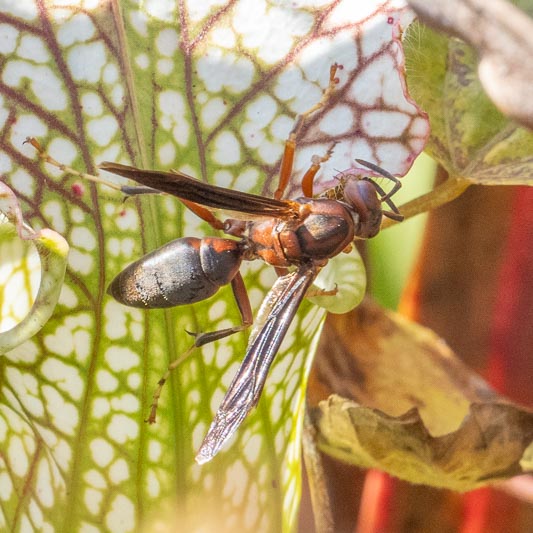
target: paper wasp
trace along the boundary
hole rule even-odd
[[[207,184],[177,171],[142,170],[134,167],[108,162],[101,164],[99,168],[139,182],[142,187],[116,187],[127,195],[162,192],[176,196],[190,209],[216,229],[237,238],[206,237],[202,238],[186,237],[171,241],[128,266],[111,283],[107,292],[124,305],[149,309],[191,304],[211,297],[224,285],[231,284],[242,319],[240,325],[212,332],[196,334],[192,349],[243,330],[252,324],[253,316],[243,280],[239,271],[242,261],[261,259],[277,269],[279,277],[264,300],[261,313],[267,315],[265,321],[250,339],[244,359],[219,408],[196,457],[197,463],[204,463],[213,458],[259,400],[269,369],[300,304],[321,269],[330,259],[350,248],[353,240],[371,238],[379,232],[383,215],[398,221],[403,219],[390,197],[401,187],[399,180],[379,167],[362,160],[356,161],[395,183],[388,195],[370,178],[355,177],[344,180],[341,200],[323,197],[313,198],[313,180],[320,167],[331,155],[333,147],[322,157],[314,157],[302,180],[303,196],[294,200],[282,199],[292,173],[297,135],[308,116],[325,105],[338,80],[335,76],[338,65],[332,65],[330,75],[330,82],[320,102],[298,118],[295,126],[286,141],[279,172],[279,185],[272,198],[236,191]],[[170,365],[157,388],[148,421],[153,423],[161,388],[178,360]],[[29,139],[44,159],[69,171],[73,171],[44,154],[37,141]],[[222,222],[213,214],[213,210],[229,212],[236,216]],[[390,210],[382,210],[382,203],[386,203]],[[103,180],[78,173],[82,177]]]

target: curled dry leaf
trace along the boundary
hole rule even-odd
[[[330,318],[332,327],[323,340],[310,381],[310,394],[320,447],[326,452],[341,459],[361,466],[379,468],[408,481],[464,491],[533,470],[533,414],[498,395],[479,377],[458,360],[442,340],[432,332],[393,313],[381,310],[377,305],[366,300],[359,308],[347,315]],[[322,400],[334,391],[339,394]]]
[[[17,324],[0,333],[0,356],[21,344],[41,330],[51,316],[58,301],[65,274],[69,247],[65,239],[57,233],[49,229],[43,229],[37,232],[24,222],[18,201],[12,190],[0,181],[0,226],[10,224],[11,228],[0,229],[0,249],[4,248],[1,254],[2,278],[0,289],[0,323],[10,319]],[[12,248],[8,242],[16,231],[20,240],[33,242],[40,259],[40,279],[38,293],[27,315],[17,323],[17,317],[7,316],[16,309],[12,304],[27,295],[30,300],[30,279],[32,272],[32,262],[27,255],[22,254],[22,259],[13,264],[10,255]]]

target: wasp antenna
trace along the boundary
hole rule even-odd
[[[386,194],[381,189],[380,194],[382,194],[381,201],[386,202],[400,189],[402,185],[400,180],[389,172],[377,165],[368,161],[361,159],[355,159],[355,161],[373,171],[377,173],[383,177],[388,179],[394,183],[393,187],[390,192]]]
[[[384,177],[389,179],[394,182],[400,181],[397,178],[387,171],[381,167],[375,164],[365,160],[356,158],[355,161],[359,163],[367,168],[372,170],[376,172]]]

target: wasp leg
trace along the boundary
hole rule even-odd
[[[253,322],[253,316],[250,302],[248,296],[241,274],[239,273],[231,280],[231,285],[234,295],[241,317],[241,323],[240,325],[211,332],[197,334],[188,332],[195,338],[194,344],[178,358],[169,364],[165,373],[158,382],[158,384],[153,396],[149,415],[146,421],[151,424],[155,423],[158,404],[163,387],[173,370],[192,353],[195,349],[207,344],[244,330],[251,326]]]
[[[402,185],[400,180],[389,172],[379,166],[372,163],[368,161],[360,159],[356,159],[357,162],[370,169],[374,171],[393,182],[393,187],[389,193],[379,192],[382,194],[381,201],[385,202],[393,196],[400,189]]]
[[[308,117],[315,112],[326,106],[327,103],[340,80],[336,76],[337,70],[343,69],[342,65],[335,63],[330,68],[330,74],[328,87],[324,91],[320,101],[318,102],[306,111],[298,116],[296,124],[291,133],[291,135],[296,136],[300,131]]]
[[[127,197],[142,194],[162,194],[161,191],[145,186],[130,186],[124,185],[122,186],[98,176],[87,173],[81,172],[69,166],[59,162],[50,156],[38,141],[32,137],[27,137],[23,144],[29,143],[37,150],[39,158],[64,172],[72,175],[81,179],[109,187],[115,190],[122,192]]]
[[[128,197],[143,194],[165,194],[160,191],[151,187],[120,185],[91,174],[81,172],[73,168],[59,162],[50,156],[35,138],[29,137],[24,142],[31,144],[37,151],[40,158],[44,161],[54,166],[62,171],[85,180],[110,187],[123,193]],[[190,210],[217,230],[225,230],[225,224],[214,216],[209,210],[195,203],[182,199],[183,204]]]
[[[195,346],[199,347],[209,343],[223,338],[244,330],[253,324],[253,315],[250,302],[248,296],[241,274],[238,273],[231,281],[231,285],[238,308],[241,315],[241,325],[212,332],[202,333],[191,333],[195,338]]]
[[[224,222],[220,221],[213,213],[206,208],[195,203],[187,200],[179,199],[186,207],[200,218],[209,224],[213,228],[217,230],[224,230],[225,226]]]
[[[118,191],[122,191],[122,187],[114,183],[90,174],[80,172],[75,169],[57,161],[51,157],[37,140],[32,137],[27,137],[23,144],[29,143],[37,150],[39,158],[64,172],[71,174],[79,178],[96,183],[105,185]]]
[[[301,185],[304,196],[311,198],[313,197],[313,185],[314,179],[317,173],[320,168],[321,164],[329,160],[333,152],[334,148],[337,143],[335,141],[330,147],[327,151],[325,155],[321,157],[315,155],[312,159],[312,164],[303,176]]]
[[[274,199],[281,199],[285,191],[292,173],[296,143],[296,139],[308,116],[325,106],[339,81],[336,77],[337,70],[343,67],[335,63],[330,68],[330,77],[328,86],[325,90],[320,101],[305,112],[298,116],[294,127],[285,143],[285,147],[280,167],[279,176],[279,183],[274,195]],[[311,177],[311,181],[320,166],[318,162],[318,166]],[[313,160],[313,165],[316,163]]]
[[[323,289],[313,286],[309,289],[308,290],[306,294],[306,298],[311,298],[319,296],[334,296],[338,294],[338,287],[336,283],[334,289]]]
[[[372,184],[377,191],[381,196],[380,201],[385,203],[390,207],[391,211],[383,211],[383,215],[387,217],[400,222],[405,218],[403,217],[394,203],[390,198],[390,193],[386,194],[384,190],[375,182],[371,178],[367,177],[360,178]],[[399,181],[399,187],[401,187],[401,183]]]
[[[169,364],[165,373],[158,382],[157,387],[154,392],[152,399],[152,403],[150,407],[150,412],[148,418],[144,421],[151,424],[156,423],[156,413],[160,396],[164,385],[168,379],[172,371],[180,365],[184,360],[188,358],[197,347],[194,343],[190,348],[179,357],[173,361]]]
[[[279,200],[283,196],[292,173],[296,145],[295,136],[291,133],[289,137],[286,141],[284,150],[280,166],[278,187],[274,193],[274,198]]]

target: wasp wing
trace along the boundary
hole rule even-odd
[[[251,336],[245,357],[235,377],[234,377],[196,456],[196,461],[200,464],[207,462],[215,456],[223,445],[234,433],[253,407],[257,404],[264,386],[268,371],[295,314],[304,296],[316,277],[319,269],[311,263],[302,266],[296,271],[279,278],[264,300],[258,314],[259,328],[255,328]]]
[[[250,214],[251,215],[271,217],[286,217],[294,214],[298,209],[293,202],[275,199],[220,187],[203,182],[178,171],[166,171],[144,170],[135,167],[109,162],[105,162],[99,165],[100,169],[131,179],[153,190],[142,188],[139,192],[164,192],[185,200],[216,209]],[[134,190],[126,187],[123,191]]]

